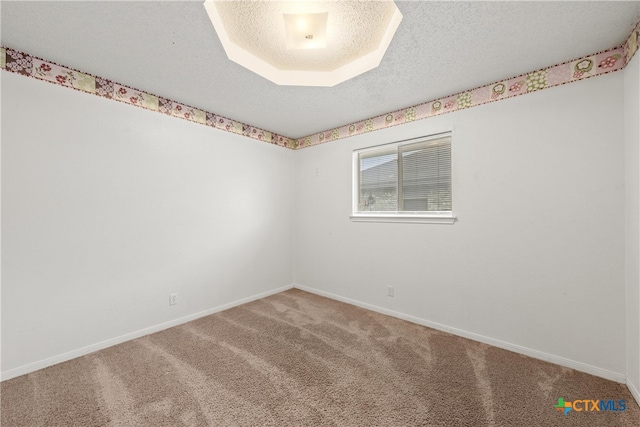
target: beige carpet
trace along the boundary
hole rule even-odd
[[[625,386],[612,382],[297,290],[285,292],[1,383],[1,427],[37,426],[418,426],[640,426],[640,410]],[[566,416],[553,408],[561,396],[566,401],[587,399],[626,400],[626,411],[569,412]]]

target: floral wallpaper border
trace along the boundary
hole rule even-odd
[[[206,111],[202,110],[111,81],[105,78],[91,75],[6,47],[0,47],[0,69],[35,78],[141,108],[147,109],[291,149],[298,149],[365,133],[493,102],[617,71],[625,67],[637,52],[640,40],[640,22],[638,22],[624,45],[574,60],[417,105],[297,139],[277,134]]]
[[[88,74],[6,47],[0,47],[0,67],[7,71],[35,78],[52,83],[128,104],[133,106],[163,113],[168,115],[237,134],[258,140],[289,148],[295,148],[295,140],[237,121],[206,111],[202,110],[158,96],[100,77]]]
[[[297,140],[296,149],[312,146],[418,120],[424,119],[529,93],[617,71],[623,69],[638,50],[640,38],[640,22],[638,22],[624,45],[557,65],[504,80],[406,108],[300,138]]]

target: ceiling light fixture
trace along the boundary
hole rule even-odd
[[[333,86],[377,67],[380,63],[402,19],[401,14],[392,0],[364,2],[359,1],[226,1],[204,0],[204,6],[229,59],[258,74],[280,85],[315,86]]]
[[[286,43],[287,49],[317,49],[326,47],[326,32],[328,12],[323,13],[305,14],[283,14],[286,37]]]

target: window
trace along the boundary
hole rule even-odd
[[[353,220],[374,221],[394,221],[433,222],[452,223],[456,220],[452,212],[451,157],[451,133],[446,133],[355,151],[353,155]]]

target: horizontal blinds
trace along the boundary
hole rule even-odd
[[[451,184],[451,150],[450,137],[399,146],[399,152],[401,175],[400,211],[452,211]]]
[[[398,211],[398,171],[397,148],[393,147],[390,151],[388,148],[373,152],[361,153],[359,156],[359,211]]]
[[[403,144],[398,144],[364,151],[357,154],[358,176],[358,212],[444,212],[452,210],[451,181],[451,136],[437,138]]]

